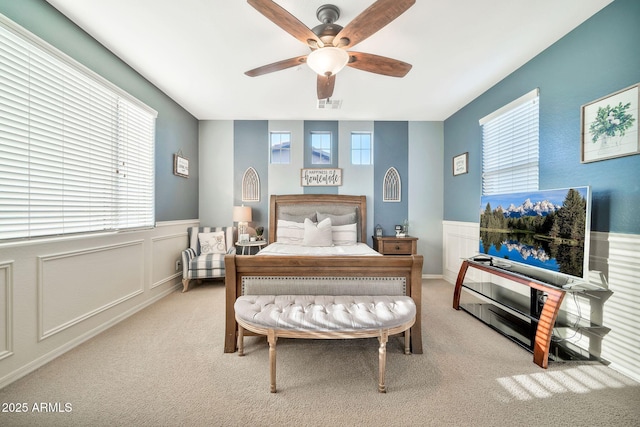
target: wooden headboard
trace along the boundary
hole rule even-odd
[[[277,234],[277,222],[281,213],[292,212],[296,213],[315,212],[338,214],[349,213],[355,209],[358,228],[358,242],[366,242],[366,196],[341,195],[337,194],[294,194],[292,195],[271,195],[270,201],[269,222],[269,242],[275,242]]]

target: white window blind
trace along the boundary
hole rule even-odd
[[[0,22],[0,156],[0,240],[26,238],[154,226],[154,160],[155,112],[122,92],[82,66],[3,18]]]
[[[483,155],[482,159],[483,171],[483,194],[494,194],[534,190],[538,190],[539,128],[538,114],[539,115],[538,89],[537,88],[479,121],[483,132]]]

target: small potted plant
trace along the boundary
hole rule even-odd
[[[260,226],[256,227],[256,240],[263,240],[264,227],[263,226]]]

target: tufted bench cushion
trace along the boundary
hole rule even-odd
[[[268,328],[296,330],[296,329],[322,331],[349,331],[388,328],[392,328],[403,324],[414,318],[416,313],[415,304],[409,296],[325,296],[303,295],[248,295],[238,298],[235,304],[236,316],[246,321]]]
[[[416,309],[413,299],[407,296],[325,296],[303,295],[245,295],[238,298],[234,305],[236,319],[238,323],[239,355],[244,355],[243,343],[244,329],[267,336],[270,347],[271,392],[275,392],[275,345],[278,337],[335,339],[377,337],[380,341],[379,356],[379,392],[386,392],[384,380],[386,357],[386,344],[389,335],[405,332],[405,353],[409,354],[409,329],[415,321]]]

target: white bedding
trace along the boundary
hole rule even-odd
[[[278,242],[275,242],[260,250],[257,255],[275,255],[298,256],[380,256],[382,255],[364,243],[358,243],[354,245],[336,246],[309,246],[295,245]]]

